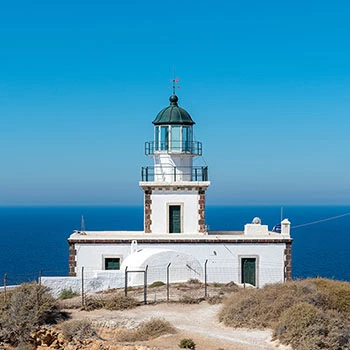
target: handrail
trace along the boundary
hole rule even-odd
[[[141,181],[146,182],[153,181],[157,178],[162,178],[173,181],[208,181],[208,166],[184,167],[163,166],[161,167],[148,166],[146,167],[142,167],[141,174]]]
[[[186,153],[191,155],[198,156],[202,155],[202,143],[198,141],[176,141],[164,142],[147,141],[145,144],[145,155],[153,155],[157,152]]]

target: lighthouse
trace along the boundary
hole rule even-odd
[[[205,282],[227,283],[233,281],[238,284],[260,287],[270,283],[283,282],[292,278],[292,239],[290,235],[290,220],[284,219],[280,224],[281,230],[269,229],[262,219],[252,214],[253,221],[247,223],[242,230],[208,230],[205,219],[206,209],[206,191],[210,184],[207,165],[198,166],[193,160],[202,156],[202,143],[194,139],[195,122],[187,111],[179,106],[179,100],[173,85],[173,92],[169,99],[169,105],[158,113],[153,120],[153,140],[145,142],[145,154],[153,161],[153,165],[142,167],[140,186],[144,193],[144,229],[140,231],[103,231],[75,230],[68,239],[69,247],[69,277],[43,277],[41,283],[57,291],[70,288],[75,291],[82,292],[79,288],[85,280],[89,290],[94,291],[123,287],[127,277],[129,285],[145,285],[144,275],[149,283],[162,280],[166,276],[171,276],[166,282],[177,282],[195,279]]]
[[[202,143],[194,140],[194,122],[189,113],[178,105],[178,96],[173,92],[169,99],[170,105],[160,111],[153,121],[154,129],[153,140],[145,142],[145,155],[153,159],[153,166],[142,166],[140,186],[144,193],[144,233],[155,234],[206,234],[205,215],[205,200],[206,190],[210,184],[208,180],[208,166],[193,166],[193,159],[202,155]]]

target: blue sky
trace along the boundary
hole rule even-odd
[[[160,110],[168,105],[173,66],[180,80],[179,105],[189,111],[195,122],[195,138],[203,142],[204,159],[196,159],[195,164],[207,163],[212,184],[207,195],[208,204],[278,204],[350,204],[350,164],[349,160],[350,132],[350,3],[346,1],[168,1],[15,1],[0,3],[0,205],[113,204],[142,205],[142,192],[138,186],[141,166],[152,164],[144,155],[144,142],[153,138],[152,121]]]

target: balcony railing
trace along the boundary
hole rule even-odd
[[[183,167],[179,168],[175,167],[155,167],[142,167],[141,178],[143,182],[162,181],[170,181],[174,182],[179,181],[208,181],[208,166],[196,167]]]
[[[202,156],[202,143],[197,141],[185,141],[181,142],[177,141],[165,142],[160,142],[150,141],[145,143],[145,155],[154,155],[155,152],[161,152],[182,153],[189,154],[195,156]]]

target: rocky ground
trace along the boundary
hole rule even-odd
[[[281,350],[288,349],[284,346],[273,342],[271,338],[271,330],[232,329],[218,322],[217,315],[223,304],[211,304],[205,301],[194,304],[189,304],[172,301],[168,303],[164,301],[164,286],[150,291],[148,297],[149,304],[140,306],[136,308],[122,311],[111,311],[104,309],[99,309],[91,311],[85,311],[81,309],[81,297],[60,301],[61,310],[69,320],[89,320],[96,331],[98,336],[89,337],[80,342],[76,339],[66,340],[62,333],[62,327],[65,321],[61,321],[57,325],[44,327],[35,335],[38,350],[51,349],[61,349],[74,350],[78,349],[115,350],[172,350],[179,349],[178,345],[183,338],[192,338],[196,345],[196,350]],[[134,329],[144,322],[154,318],[166,320],[175,328],[175,332],[157,338],[152,340],[123,343],[116,341],[116,333],[122,329]],[[232,286],[219,289],[213,286],[207,291],[212,298],[221,298],[232,293]],[[186,289],[191,297],[202,296],[204,290],[199,290],[190,285]],[[133,296],[143,301],[142,289],[132,292]],[[180,289],[172,288],[172,294],[176,290],[180,294],[176,299],[185,292],[183,284]],[[0,344],[0,349],[13,349]],[[109,297],[108,293],[98,297]],[[29,348],[18,348],[18,350],[29,350]],[[238,287],[233,285],[233,289]]]

